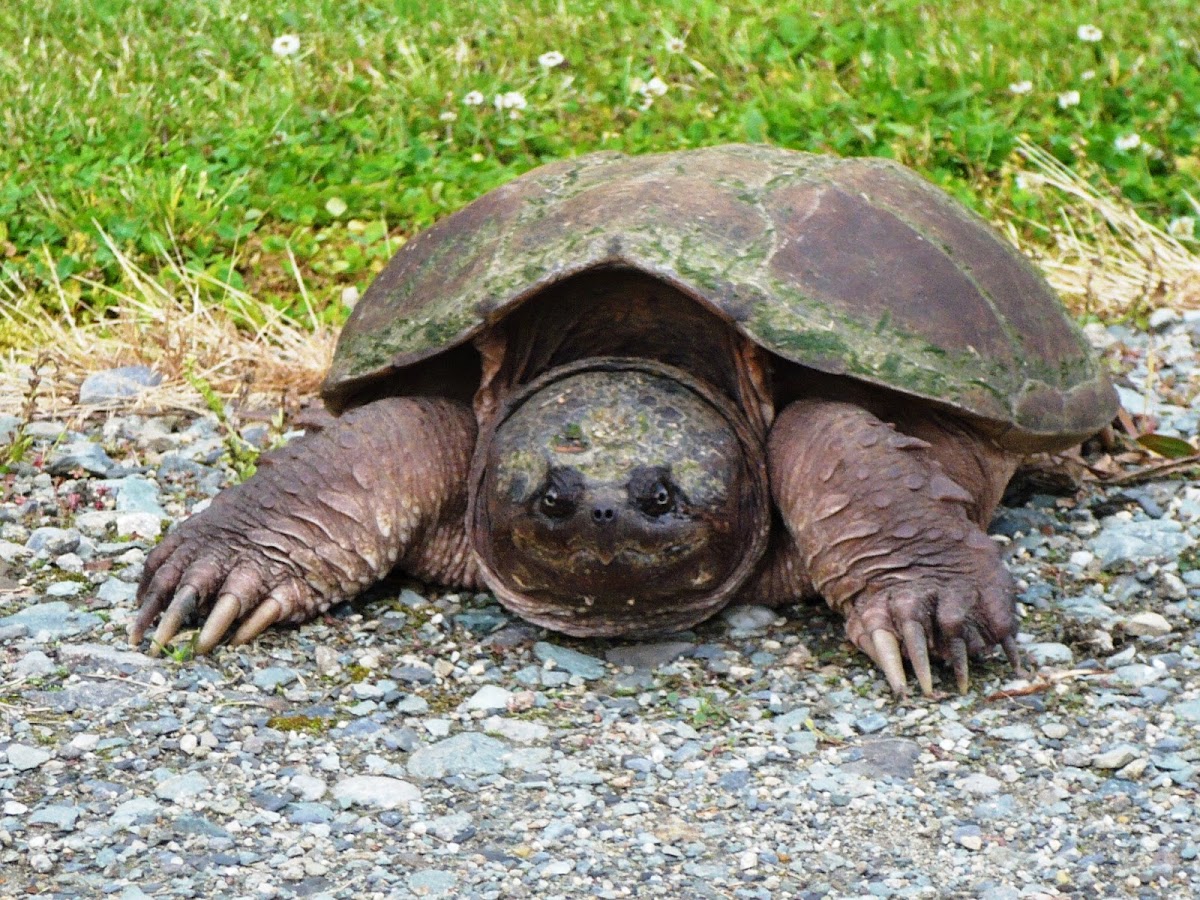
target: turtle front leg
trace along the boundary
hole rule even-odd
[[[1014,638],[1017,626],[1011,578],[984,528],[1017,460],[968,431],[932,419],[913,428],[927,440],[903,433],[859,406],[815,399],[790,403],[774,424],[769,441],[769,472],[775,500],[793,540],[802,580],[846,618],[846,635],[881,668],[895,693],[907,690],[902,654],[907,657],[924,694],[932,693],[930,651],[950,663],[960,692],[968,687],[968,655],[982,653],[999,643],[1015,667],[1020,668]]]
[[[153,641],[157,648],[166,644],[197,613],[208,615],[197,641],[197,652],[208,652],[236,625],[233,643],[245,643],[276,622],[305,620],[358,593],[397,567],[418,577],[454,585],[474,584],[476,577],[465,530],[467,476],[476,436],[475,420],[468,405],[444,399],[385,398],[349,412],[329,428],[300,439],[264,459],[254,477],[219,494],[207,509],[184,522],[149,555],[138,594],[140,609],[130,631],[131,643],[138,645],[149,627],[159,618]]]

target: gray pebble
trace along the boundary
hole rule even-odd
[[[53,475],[67,475],[78,468],[94,475],[105,476],[114,468],[114,462],[98,443],[87,441],[76,441],[63,446],[51,453],[46,465],[46,471]]]
[[[148,514],[160,519],[165,518],[166,514],[159,502],[159,489],[150,481],[140,476],[132,475],[117,482],[117,494],[115,507],[117,511]]]
[[[970,796],[991,796],[998,793],[1002,787],[1002,783],[997,779],[982,773],[976,773],[957,781],[956,786],[962,792]]]
[[[73,805],[55,804],[42,807],[33,813],[28,820],[31,824],[42,824],[51,825],[61,831],[69,831],[73,830],[80,813],[79,808]]]
[[[744,605],[740,604],[728,607],[722,611],[721,616],[729,626],[731,637],[736,638],[747,637],[763,633],[780,617],[778,611],[768,607],[753,605]]]
[[[407,770],[412,777],[426,779],[440,779],[449,776],[464,775],[473,776],[499,774],[506,766],[504,758],[508,751],[507,745],[498,740],[476,732],[463,732],[433,745],[416,751],[408,759]]]
[[[635,644],[608,649],[605,654],[607,661],[616,666],[651,670],[667,664],[692,651],[696,645],[686,641],[667,641],[661,642]]]
[[[603,677],[606,671],[605,664],[596,658],[574,650],[546,642],[539,642],[534,645],[533,650],[536,657],[543,662],[553,662],[556,667],[570,674],[590,681]]]
[[[28,679],[47,675],[55,671],[56,665],[44,652],[33,650],[24,655],[13,667],[13,673],[16,677]]]
[[[252,680],[254,685],[264,692],[272,692],[278,688],[293,683],[297,678],[297,673],[289,668],[274,666],[255,671]]]
[[[208,793],[210,789],[210,784],[207,778],[197,773],[188,772],[167,778],[157,784],[154,789],[154,794],[160,799],[176,803],[194,798]]]
[[[505,710],[513,697],[513,692],[496,685],[485,685],[463,703],[463,708],[469,710]]]
[[[25,544],[26,548],[36,553],[44,552],[50,556],[57,556],[61,554],[72,552],[79,546],[81,535],[77,530],[54,527],[41,527],[33,530]]]
[[[344,807],[355,805],[367,806],[379,809],[394,809],[407,806],[412,802],[420,799],[420,791],[415,785],[397,778],[381,776],[356,776],[336,782],[332,789],[332,797]]]
[[[43,749],[22,744],[16,743],[8,745],[7,754],[8,762],[18,771],[26,771],[38,768],[51,759],[51,754]]]
[[[1093,767],[1101,769],[1120,769],[1138,758],[1138,749],[1128,744],[1122,744],[1093,756],[1091,762]]]
[[[1064,644],[1049,642],[1040,642],[1027,645],[1024,649],[1025,654],[1038,666],[1070,666],[1074,661],[1074,652]]]
[[[80,404],[94,404],[133,397],[150,387],[156,386],[162,382],[162,376],[148,367],[139,365],[119,367],[92,373],[86,377],[80,388],[79,399]]]
[[[71,608],[65,601],[54,601],[29,606],[12,615],[0,619],[0,627],[15,625],[23,626],[31,637],[39,642],[59,639],[84,633],[102,625],[102,620],[96,615]]]
[[[1143,566],[1147,561],[1173,559],[1193,544],[1193,539],[1183,531],[1182,523],[1169,519],[1143,520],[1128,520],[1113,516],[1104,520],[1101,532],[1092,542],[1092,548],[1106,571],[1114,571],[1127,567]]]
[[[137,594],[137,584],[125,581],[115,577],[110,577],[103,582],[96,593],[98,599],[114,606],[131,605]]]
[[[409,889],[420,896],[431,897],[446,896],[454,893],[459,878],[455,873],[441,869],[422,869],[414,872],[407,877],[407,885]]]

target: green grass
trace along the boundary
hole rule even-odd
[[[221,0],[5,0],[0,31],[0,284],[7,292],[65,304],[71,315],[101,315],[126,275],[100,231],[135,262],[156,272],[163,253],[282,309],[300,304],[290,252],[322,318],[337,321],[343,287],[364,288],[403,237],[541,161],[604,148],[640,152],[736,141],[766,141],[803,150],[899,158],[984,211],[1003,205],[1038,223],[1054,214],[1003,176],[1018,136],[1115,185],[1153,223],[1193,214],[1200,164],[1200,15],[1194,0],[878,2],[874,3],[676,0],[637,5],[619,0],[384,2],[321,0],[250,4]],[[285,33],[299,37],[298,53],[276,57],[271,42]],[[497,110],[494,96],[520,92],[525,108]],[[1081,24],[1104,31],[1097,43],[1078,38]],[[564,64],[547,69],[538,57],[560,51]],[[1120,150],[1119,138],[1138,135],[1139,147]],[[484,95],[482,105],[463,104],[472,90]],[[1077,105],[1058,103],[1077,90]]]

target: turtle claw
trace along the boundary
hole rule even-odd
[[[283,609],[278,601],[273,598],[269,598],[256,609],[238,628],[230,642],[234,646],[246,644],[277,622],[283,617]]]
[[[966,694],[969,688],[968,653],[966,641],[961,638],[955,638],[950,640],[948,645],[949,657],[954,675],[957,689],[960,694]]]
[[[166,647],[196,610],[199,598],[198,590],[190,584],[182,587],[175,595],[162,617],[152,639],[151,653],[156,654]],[[140,643],[141,634],[137,633],[136,638]]]
[[[241,614],[242,604],[234,594],[225,593],[220,596],[205,622],[197,639],[196,650],[197,654],[205,654],[209,652],[218,644]]]
[[[1015,639],[1012,635],[1007,635],[1001,641],[1001,646],[1006,656],[1009,663],[1017,676],[1022,677],[1026,674],[1021,661],[1020,654]]]
[[[928,651],[928,644],[926,632],[920,623],[912,620],[905,622],[902,627],[905,647],[916,678],[924,695],[930,697],[933,693],[932,675]]]
[[[873,643],[878,662],[892,690],[895,694],[903,696],[907,695],[907,686],[904,666],[899,644],[896,637],[891,631],[884,629],[878,629],[871,634],[869,640]]]

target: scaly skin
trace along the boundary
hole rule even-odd
[[[819,400],[800,400],[789,405],[774,423],[769,440],[769,472],[773,495],[793,542],[780,541],[764,565],[759,583],[776,602],[782,594],[818,593],[846,619],[846,636],[878,664],[897,694],[906,690],[901,647],[926,695],[933,690],[929,656],[931,650],[952,665],[960,691],[967,688],[967,657],[1000,644],[1019,670],[1014,638],[1017,628],[1010,577],[984,527],[1017,461],[968,431],[924,423],[919,427],[933,442],[902,433],[857,405]]]
[[[208,509],[185,522],[149,555],[139,593],[140,609],[130,635],[136,646],[157,617],[163,614],[153,639],[156,646],[165,645],[194,613],[208,614],[197,644],[198,653],[210,651],[236,623],[234,643],[246,642],[276,622],[304,620],[354,596],[398,567],[418,577],[449,585],[476,586],[478,578],[465,535],[466,481],[477,432],[473,414],[465,404],[445,399],[386,398],[351,411],[326,430],[303,438],[266,459],[253,478],[218,495]]]

